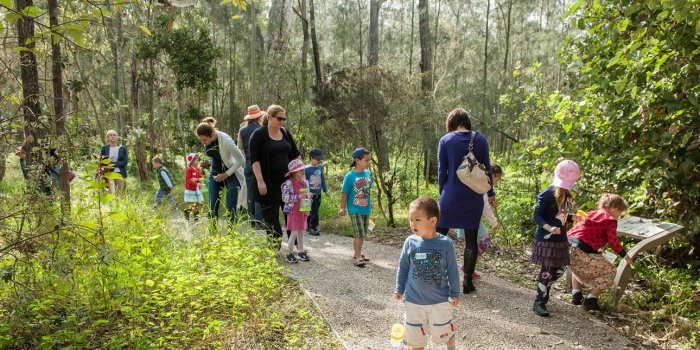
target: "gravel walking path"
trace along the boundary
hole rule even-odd
[[[362,251],[370,260],[364,269],[353,266],[352,238],[340,236],[323,234],[317,237],[304,235],[311,261],[290,265],[293,278],[298,279],[337,333],[348,349],[390,349],[389,336],[391,325],[402,320],[402,305],[392,299],[397,264],[401,249],[366,241]],[[531,311],[535,290],[525,289],[500,278],[485,273],[481,280],[476,282],[477,292],[462,296],[462,302],[454,312],[458,349],[624,349],[632,347],[632,343],[613,329],[580,308],[558,300],[552,300],[547,304],[552,316],[548,318],[538,317]],[[443,349],[432,344],[428,349]]]

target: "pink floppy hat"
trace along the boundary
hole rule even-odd
[[[558,187],[570,190],[574,185],[578,179],[580,175],[580,170],[578,166],[574,161],[570,160],[564,160],[559,163],[556,167],[553,178],[552,185]]]
[[[289,171],[284,176],[288,176],[293,173],[300,170],[306,169],[309,165],[305,165],[301,159],[293,159],[288,165],[288,169]]]

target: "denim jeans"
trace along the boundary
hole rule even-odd
[[[177,205],[172,195],[172,191],[171,189],[167,189],[159,188],[156,194],[155,203],[154,207],[158,207],[161,204],[163,197],[166,197],[169,202],[173,205],[173,207],[177,208]]]
[[[247,188],[247,202],[248,214],[251,220],[258,222],[262,222],[263,218],[262,215],[262,207],[260,203],[253,200],[254,193],[254,189],[253,185],[257,187],[257,181],[254,174],[249,158],[246,162],[246,166],[244,172]]]
[[[212,218],[218,218],[220,214],[218,214],[221,201],[221,192],[225,189],[226,193],[225,204],[228,211],[229,219],[232,223],[235,220],[238,195],[240,184],[235,174],[229,177],[225,180],[221,182],[216,182],[211,172],[208,181],[209,205],[210,206],[209,217]]]
[[[311,210],[308,219],[308,231],[317,231],[319,224],[319,209],[321,204],[322,198],[322,194],[320,193],[318,194],[314,194],[311,206]]]

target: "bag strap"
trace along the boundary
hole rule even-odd
[[[470,139],[468,151],[471,153],[473,150],[474,139],[476,134],[476,132],[475,131],[471,131],[470,135]]]

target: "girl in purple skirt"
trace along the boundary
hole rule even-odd
[[[546,307],[549,297],[550,290],[555,281],[563,275],[566,267],[569,263],[569,250],[566,232],[566,224],[572,220],[580,221],[575,209],[571,190],[581,174],[578,165],[570,160],[564,160],[557,165],[551,185],[546,188],[538,195],[537,202],[533,217],[538,226],[532,246],[531,262],[542,265],[538,275],[537,292],[533,310],[538,316],[549,316],[549,312]]]

